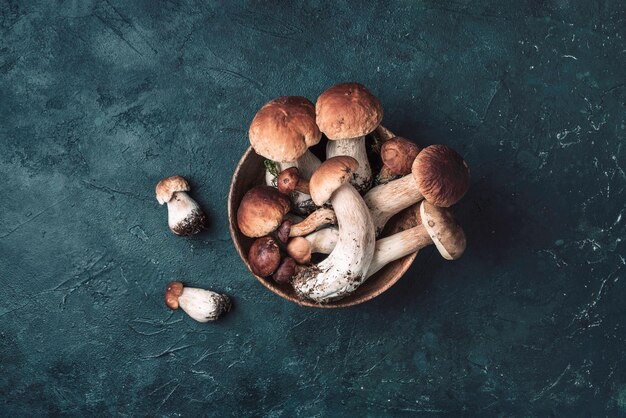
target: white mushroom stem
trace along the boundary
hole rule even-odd
[[[377,186],[371,189],[363,198],[366,204],[370,209],[377,236],[378,236],[390,218],[404,209],[422,200],[423,196],[418,190],[417,184],[412,173],[395,180],[391,181],[385,184]]]
[[[334,208],[338,223],[339,235],[337,243],[333,250],[327,258],[318,264],[303,268],[297,275],[292,284],[296,292],[302,297],[319,302],[326,302],[341,298],[353,292],[364,281],[374,252],[375,238],[374,229],[370,214],[362,198],[353,186],[345,183],[332,194],[330,201]]]
[[[308,241],[312,253],[329,254],[333,250],[337,242],[339,236],[339,232],[338,228],[334,227],[329,227],[317,231],[303,237]]]
[[[351,139],[329,140],[326,149],[327,159],[337,156],[344,155],[352,157],[358,161],[359,165],[350,183],[361,193],[367,191],[371,185],[372,179],[372,174],[370,165],[366,150],[365,141],[364,136]]]
[[[228,297],[209,290],[194,288],[184,287],[181,294],[178,298],[179,305],[190,317],[199,322],[206,322],[216,320],[225,312],[229,311],[232,303]]]
[[[289,162],[274,162],[277,166],[277,172],[279,173],[286,169],[293,167],[297,167],[302,178],[309,179],[321,164],[321,162],[314,154],[307,150],[298,160]],[[315,210],[316,206],[311,200],[310,195],[295,191],[292,195],[293,197],[294,209],[300,213],[309,213]],[[266,184],[270,186],[276,186],[276,176],[266,170]]]
[[[372,276],[385,266],[391,262],[413,253],[433,243],[427,231],[422,225],[404,230],[388,237],[377,240],[375,245],[375,249],[370,266],[367,271],[367,278]],[[328,254],[333,250],[338,240],[338,230],[335,228],[326,228],[303,237],[310,243],[312,253]]]
[[[167,202],[168,212],[168,224],[171,230],[178,234],[187,235],[194,233],[201,229],[205,220],[205,215],[195,200],[190,197],[186,192],[183,191],[173,192],[171,199]]]

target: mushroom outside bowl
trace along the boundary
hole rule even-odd
[[[342,299],[332,302],[322,304],[300,299],[289,284],[278,284],[271,279],[258,276],[253,273],[247,258],[248,251],[254,240],[243,235],[239,230],[237,223],[237,210],[244,195],[250,188],[265,183],[265,173],[264,158],[256,154],[250,146],[242,157],[237,165],[231,182],[228,199],[228,209],[229,227],[233,243],[240,257],[248,269],[261,284],[274,293],[298,305],[320,308],[336,308],[352,306],[368,301],[381,294],[392,286],[403,276],[415,259],[416,253],[411,254],[388,264],[365,282],[353,293]],[[414,218],[414,208],[410,207],[392,218],[385,229],[399,231]],[[375,133],[382,141],[395,136],[381,125]],[[324,143],[322,149],[326,148]]]

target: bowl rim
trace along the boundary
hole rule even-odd
[[[229,227],[232,242],[239,256],[251,274],[267,289],[281,297],[300,306],[328,309],[348,307],[358,305],[373,299],[386,291],[398,282],[408,270],[417,256],[417,251],[394,261],[401,264],[400,269],[388,280],[381,286],[356,298],[349,297],[332,302],[324,303],[317,303],[297,298],[293,295],[289,294],[279,287],[273,286],[268,279],[259,276],[253,273],[249,263],[237,236],[239,232],[236,228],[236,211],[233,205],[233,194],[235,190],[235,182],[243,168],[243,164],[250,156],[254,151],[250,145],[239,160],[232,176],[227,199],[227,204]],[[387,129],[381,125],[377,129],[380,135],[388,139],[394,135]],[[386,269],[383,268],[373,276],[374,278]]]

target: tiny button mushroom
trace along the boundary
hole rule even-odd
[[[290,283],[297,271],[297,265],[295,260],[290,257],[286,257],[280,266],[273,275],[272,277],[275,282],[282,284]]]
[[[309,195],[309,181],[301,177],[299,171],[297,167],[291,167],[284,170],[278,175],[277,180],[277,187],[280,192],[284,194],[290,194],[296,191]]]
[[[383,116],[383,111],[380,101],[363,85],[354,82],[339,84],[331,87],[325,91],[318,97],[315,108],[316,120],[320,130],[326,135],[329,140],[327,144],[327,159],[344,154],[357,160],[359,165],[351,182],[360,193],[364,193],[371,185],[372,176],[371,169],[366,150],[364,137],[374,131],[379,125]]]
[[[268,236],[264,236],[254,241],[248,253],[248,260],[252,270],[257,276],[266,277],[272,274],[279,266],[281,259],[280,250],[277,244],[273,238]]]
[[[208,219],[205,213],[199,206],[186,192],[191,190],[187,181],[182,176],[171,176],[160,181],[156,187],[156,195],[158,202],[162,205],[167,203],[168,211],[168,224],[171,231],[178,235],[185,236],[193,235],[205,229],[208,223]]]
[[[240,231],[246,236],[255,238],[267,235],[276,230],[281,225],[284,217],[290,209],[290,202],[287,196],[281,193],[275,188],[268,186],[256,186],[251,189],[244,195],[237,212],[237,221]]]
[[[378,182],[381,184],[385,183],[397,176],[403,176],[411,173],[413,163],[421,148],[414,143],[402,137],[394,137],[383,143],[380,153],[383,164],[383,166],[378,177]]]
[[[183,309],[192,319],[202,323],[215,320],[231,309],[232,304],[229,297],[212,291],[203,289],[186,287],[180,282],[175,281],[168,284],[165,293],[165,300],[167,307],[174,310],[179,308]]]

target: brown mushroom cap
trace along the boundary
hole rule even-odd
[[[298,184],[300,180],[300,175],[298,167],[291,167],[284,170],[278,175],[277,180],[277,187],[280,192],[284,194],[289,194],[295,191]]]
[[[326,90],[318,97],[315,108],[316,120],[320,130],[331,140],[357,138],[368,134],[375,130],[382,120],[383,112],[380,101],[362,85],[358,83],[342,83],[334,86]]]
[[[286,248],[287,253],[299,264],[308,264],[311,260],[311,246],[307,239],[300,237],[295,237],[291,240],[290,240]]]
[[[170,201],[172,197],[175,192],[184,191],[190,191],[190,186],[187,181],[183,177],[176,175],[163,179],[157,184],[156,189],[156,197],[158,201],[161,205]]]
[[[250,142],[256,153],[273,161],[284,162],[295,161],[305,153],[308,148],[318,143],[321,138],[321,133],[315,122],[315,107],[307,98],[295,96],[284,96],[272,100],[263,106],[256,114],[249,128],[249,136]]]
[[[262,277],[266,277],[272,274],[279,266],[281,259],[280,250],[274,239],[268,236],[264,236],[254,241],[248,253],[248,260],[254,274]]]
[[[468,190],[470,177],[468,165],[458,153],[451,148],[443,145],[432,145],[423,149],[417,156],[412,166],[412,172],[417,184],[419,192],[431,203],[437,206],[444,207],[448,207],[458,202]]]
[[[286,257],[280,266],[273,275],[272,277],[275,282],[282,284],[286,284],[291,282],[293,278],[296,273],[297,267],[296,263],[294,259],[289,257]]]
[[[178,298],[182,295],[184,286],[181,282],[175,281],[169,283],[166,288],[165,295],[165,302],[168,307],[173,310],[178,309],[179,305]]]
[[[356,159],[348,156],[336,156],[324,161],[318,169],[313,174],[310,180],[310,194],[313,201],[316,205],[320,206],[324,204],[338,188],[352,179],[354,172],[358,169],[359,165]]]
[[[390,174],[397,176],[403,176],[412,172],[412,165],[421,149],[414,143],[402,137],[395,137],[383,143],[380,153],[383,163],[387,168]]]
[[[440,253],[445,259],[452,260],[458,259],[463,253],[466,247],[466,238],[463,230],[458,223],[449,209],[438,207],[424,200],[420,206],[420,211],[423,225]]]
[[[266,235],[277,229],[281,225],[284,215],[290,210],[290,201],[288,197],[282,194],[275,188],[268,186],[256,186],[248,191],[244,196],[237,211],[237,220],[240,231],[246,236],[255,238]]]

